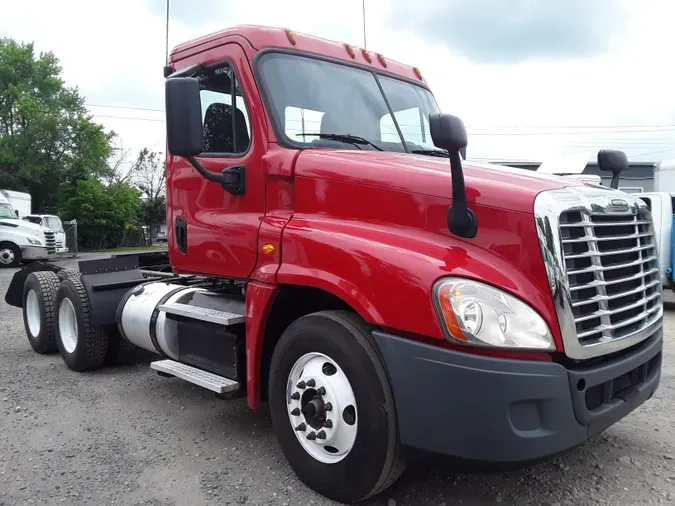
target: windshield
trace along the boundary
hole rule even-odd
[[[59,233],[63,232],[61,220],[57,217],[44,217],[44,225],[55,233]]]
[[[0,218],[9,219],[7,218],[12,218],[16,219],[17,217],[11,205],[2,203],[1,205],[0,203]]]
[[[318,138],[319,134],[334,134],[358,136],[385,150],[403,152],[405,148],[397,127],[401,130],[408,151],[423,149],[435,149],[429,133],[428,117],[430,112],[439,112],[432,94],[426,89],[405,81],[376,74],[367,70],[302,56],[276,53],[269,53],[261,58],[260,69],[278,131],[277,136],[306,147],[333,147],[357,149],[376,149],[370,145],[362,143],[356,146],[342,140]],[[394,113],[393,119],[387,102]]]

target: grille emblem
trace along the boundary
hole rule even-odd
[[[622,199],[616,198],[615,198],[610,201],[610,206],[613,210],[620,211],[627,211],[629,208],[628,202]]]

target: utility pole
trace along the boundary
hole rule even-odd
[[[168,66],[169,62],[169,48],[168,44],[169,26],[169,1],[171,0],[167,0],[166,3],[166,30],[165,49],[165,53],[166,63]]]
[[[366,15],[365,4],[365,0],[362,0],[362,10],[363,16],[362,14],[363,22],[363,46],[365,50],[367,48],[366,43]]]

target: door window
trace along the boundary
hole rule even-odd
[[[232,155],[243,154],[248,151],[251,143],[251,130],[250,121],[245,99],[238,80],[231,66],[227,64],[203,73],[196,76],[200,83],[200,93],[202,109],[203,139],[203,154],[220,155]]]

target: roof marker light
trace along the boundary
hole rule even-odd
[[[378,53],[377,56],[377,58],[381,65],[386,68],[387,66],[385,58],[383,55]]]
[[[296,41],[295,38],[294,33],[292,30],[288,29],[286,29],[286,34],[289,41],[292,45],[296,45]]]
[[[362,49],[361,51],[364,58],[368,63],[372,63],[372,58],[370,54],[366,49]]]
[[[346,50],[350,57],[354,59],[355,57],[355,51],[353,47],[350,44],[344,43]]]
[[[413,70],[415,74],[418,78],[419,80],[423,80],[422,74],[421,73],[419,69],[415,67]]]

